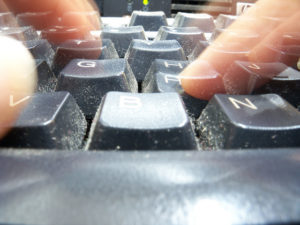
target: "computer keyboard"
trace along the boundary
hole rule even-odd
[[[237,95],[216,94],[210,100],[196,99],[183,91],[180,74],[221,33],[238,17],[231,15],[221,15],[217,18],[204,14],[178,13],[175,18],[166,18],[162,12],[134,12],[132,17],[102,17],[102,29],[84,35],[76,29],[60,27],[41,30],[38,23],[35,30],[30,24],[31,18],[44,15],[21,14],[17,16],[20,27],[14,27],[9,13],[0,13],[0,32],[22,41],[35,58],[38,75],[38,85],[34,95],[11,101],[11,105],[28,103],[9,133],[0,142],[0,224],[24,224],[28,225],[57,224],[263,224],[295,224],[300,222],[300,105],[299,88],[300,72],[296,64],[299,51],[287,51],[283,53],[282,63],[274,62],[253,64],[242,60],[234,62],[222,77],[218,61],[213,66],[204,61],[198,63],[208,71],[206,84],[225,85],[226,90]],[[78,34],[78,39],[60,43],[61,37],[70,34]],[[244,39],[255,40],[255,35],[245,33]],[[228,74],[237,72],[240,76],[227,79]],[[265,81],[260,77],[269,78],[270,82],[261,86]],[[229,53],[224,51],[224,62]]]

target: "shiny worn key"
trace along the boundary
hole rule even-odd
[[[191,123],[184,109],[181,99],[177,93],[134,94],[130,93],[113,92],[109,92],[105,97],[94,119],[90,133],[87,148],[93,150],[183,150],[197,150],[197,144],[192,127]]]

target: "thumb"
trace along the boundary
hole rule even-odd
[[[24,107],[28,101],[29,97],[33,92],[35,87],[36,78],[35,63],[31,55],[23,45],[22,43],[16,40],[4,36],[0,36],[0,91],[0,139],[6,133],[17,118],[20,112]]]

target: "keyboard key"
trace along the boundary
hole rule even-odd
[[[233,23],[238,17],[238,16],[222,14],[219,14],[216,20],[216,28],[223,29],[225,29]]]
[[[109,39],[113,42],[116,49],[120,58],[124,58],[126,51],[127,51],[130,44],[133,39],[137,39],[146,40],[145,32],[143,27],[141,26],[132,26],[130,27],[120,27],[116,28],[112,27],[106,27],[102,30],[102,34],[101,35],[102,39]]]
[[[179,43],[175,40],[155,41],[154,42],[138,40],[133,40],[125,56],[126,60],[127,59],[138,82],[142,82],[152,63],[155,59],[159,59],[182,60],[186,60],[183,50]]]
[[[0,30],[0,34],[9,36],[18,40],[22,41],[35,40],[39,39],[39,36],[37,32],[33,28],[33,27],[28,26],[26,27],[1,27]]]
[[[41,34],[43,39],[47,39],[53,46],[55,48],[61,43],[62,43],[67,40],[87,40],[92,39],[89,31],[87,27],[81,26],[83,27],[75,27],[55,26],[51,26],[53,27],[46,28],[41,31]]]
[[[139,25],[143,26],[145,31],[158,31],[161,26],[168,26],[168,25],[165,13],[161,11],[153,12],[137,11],[133,11],[129,25],[130,26],[139,26]]]
[[[207,41],[198,41],[195,48],[194,49],[191,54],[187,56],[187,57],[189,61],[193,61],[198,58],[199,55],[208,47],[210,43]]]
[[[53,12],[27,12],[19,14],[18,13],[17,18],[18,24],[21,26],[32,26],[36,29],[38,30],[42,30],[53,25],[58,23],[58,19],[53,15]]]
[[[12,127],[12,129],[5,138],[0,141],[0,145],[4,147],[32,148],[47,149],[79,149],[86,131],[86,122],[83,115],[80,110],[75,101],[69,93],[65,92],[55,92],[57,93],[36,94],[30,98],[30,102],[29,103],[16,122]]]
[[[224,75],[223,79],[226,92],[232,94],[251,94],[255,89],[260,87],[269,81],[274,77],[278,75],[288,67],[281,63],[253,63],[244,61],[235,61],[231,66]]]
[[[28,49],[31,53],[35,59],[41,59],[46,61],[51,68],[53,61],[53,60],[55,53],[48,41],[44,39],[38,39],[40,40],[36,40],[26,41],[25,44]]]
[[[38,74],[38,78],[37,89],[38,92],[54,92],[57,83],[57,79],[51,70],[48,64],[45,60],[40,59],[36,59],[36,66]]]
[[[197,27],[202,31],[208,33],[212,33],[215,28],[214,20],[213,17],[207,14],[203,13],[198,14],[192,13],[184,13],[181,12],[177,13],[174,20],[173,27]]]
[[[295,107],[299,109],[300,111],[300,95],[299,97],[300,89],[300,72],[290,67],[288,67],[278,75],[276,76],[269,82],[260,88],[254,91],[254,94],[263,94],[274,93],[279,95],[286,100]]]
[[[109,92],[106,96],[93,122],[88,142],[88,149],[111,150],[196,150],[197,146],[190,120],[185,112],[181,99],[176,93],[142,94],[135,94],[115,92]]]
[[[16,18],[14,16],[11,12],[4,12],[0,13],[0,27],[17,27],[18,25]]]
[[[162,40],[177,40],[182,47],[185,53],[185,55],[189,55],[195,47],[198,41],[206,41],[206,39],[203,33],[199,28],[195,27],[168,27],[162,26],[164,27],[161,27],[155,39],[155,41]]]
[[[115,59],[119,58],[119,56],[112,41],[109,39],[102,39],[102,41],[101,54],[99,59]]]
[[[185,93],[181,85],[181,81],[179,75],[188,64],[188,61],[177,61],[156,59],[152,64],[148,73],[147,74],[143,83],[143,93],[156,93],[177,92],[182,99],[189,115],[194,118],[199,118],[201,111],[206,107],[207,101],[195,98]]]
[[[54,59],[53,66],[53,70],[56,75],[58,75],[63,68],[73,59],[98,59],[101,53],[101,41],[99,40],[69,40],[64,42],[57,47]]]
[[[66,91],[70,92],[77,102],[81,109],[88,119],[93,118],[94,115],[100,103],[102,98],[108,91],[137,92],[137,84],[133,74],[126,60],[122,59],[100,60],[91,60],[73,59],[62,71],[58,79],[57,91]]]
[[[98,11],[92,11],[80,12],[72,11],[74,12],[69,11],[65,13],[64,13],[62,17],[62,24],[65,26],[78,26],[79,21],[83,21],[83,24],[80,25],[87,25],[87,23],[91,23],[89,25],[95,29],[100,28],[101,28],[101,21],[100,16]],[[87,19],[87,21],[81,19],[83,17]]]
[[[204,110],[198,120],[200,135],[201,146],[206,149],[237,149],[260,148],[300,147],[300,112],[279,96],[274,94],[268,94],[266,95],[251,96],[249,95],[215,95]]]

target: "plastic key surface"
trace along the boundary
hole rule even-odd
[[[186,60],[186,58],[182,48],[178,42],[178,41],[174,40],[154,41],[155,42],[138,40],[133,40],[125,56],[126,60],[127,59],[138,82],[142,82],[151,65],[152,62],[156,59],[182,60]]]
[[[126,52],[130,44],[133,39],[137,39],[146,40],[145,32],[143,26],[131,26],[129,27],[105,27],[102,31],[101,35],[102,39],[109,39],[113,42],[116,49],[120,58],[124,58]]]
[[[276,151],[265,150],[255,151],[218,151],[214,152],[196,151],[140,152],[110,152],[54,151],[44,151],[40,152],[25,150],[0,150],[0,201],[1,223],[13,225],[20,225],[20,221],[25,225],[37,224],[50,225],[57,224],[88,225],[103,224],[107,225],[126,224],[160,225],[213,224],[295,224],[300,221],[300,172],[300,150],[283,149]]]
[[[52,67],[53,61],[53,60],[55,53],[50,44],[47,40],[43,39],[38,39],[40,40],[36,40],[26,41],[25,44],[27,48],[31,53],[35,59],[39,59],[46,60],[46,61],[50,67]]]
[[[174,93],[135,94],[129,93],[109,92],[104,99],[94,119],[90,133],[87,148],[93,150],[181,150],[197,150],[197,145],[191,123],[186,113],[182,102],[178,94]]]
[[[54,92],[55,88],[57,84],[57,79],[56,77],[50,68],[48,64],[45,60],[39,59],[37,59],[35,60],[36,64],[36,68],[38,73],[37,92],[41,92],[45,93],[50,92]]]
[[[279,96],[275,94],[267,94],[265,95],[215,95],[203,111],[198,121],[201,145],[204,149],[228,149],[267,148],[296,147],[300,147],[300,112]]]
[[[65,66],[73,59],[98,59],[100,55],[102,50],[102,46],[101,41],[97,40],[66,40],[68,41],[64,42],[57,47],[53,63],[53,70],[56,75],[58,75]]]
[[[208,47],[210,43],[207,41],[198,41],[195,47],[191,53],[191,54],[187,56],[187,57],[189,61],[193,61],[198,58],[199,55]]]
[[[195,47],[198,41],[206,41],[206,39],[203,33],[199,28],[195,27],[168,27],[162,26],[164,27],[161,27],[155,39],[156,41],[159,40],[176,40],[179,42],[183,49],[185,53],[185,55],[189,55]]]
[[[143,26],[145,31],[158,31],[161,26],[168,26],[168,25],[165,13],[161,11],[153,12],[137,11],[133,11],[130,22],[129,21],[129,26],[139,26],[139,25]]]
[[[112,91],[137,92],[137,82],[126,60],[124,59],[98,60],[87,60],[75,59],[68,64],[61,73],[58,79],[58,84],[56,90],[61,91],[69,91],[75,99],[87,118],[92,119],[99,106],[102,98],[107,92]]]
[[[0,27],[17,27],[18,25],[16,18],[14,16],[11,12],[4,12],[0,13]]]
[[[146,76],[142,86],[142,91],[145,93],[158,93],[175,92],[179,94],[184,102],[186,109],[188,114],[194,118],[198,118],[201,112],[205,107],[208,101],[205,100],[197,99],[185,93],[181,85],[181,78],[179,75],[188,64],[188,61],[180,61],[166,60],[156,59],[152,64]]]
[[[21,114],[16,123],[12,127],[11,131],[0,141],[0,146],[5,147],[52,149],[80,149],[86,129],[86,121],[75,101],[69,93],[65,92],[57,92],[55,93],[39,93],[25,100],[30,100],[29,104]],[[16,104],[19,102],[15,100]]]
[[[215,28],[214,20],[213,17],[208,14],[202,13],[197,14],[193,13],[184,13],[181,12],[177,13],[174,20],[173,27],[197,27],[202,31],[208,33],[212,33]]]
[[[115,59],[119,58],[118,52],[116,50],[113,42],[109,39],[102,39],[101,42],[102,40],[101,54],[99,58],[99,59],[103,60],[101,59]]]
[[[290,67],[287,67],[286,69],[276,76],[269,82],[260,88],[254,91],[255,94],[261,94],[274,93],[279,95],[290,103],[295,107],[299,109],[300,109],[300,95],[299,97],[300,89],[300,72]]]
[[[30,26],[25,26],[27,27],[0,27],[0,34],[9,36],[20,41],[35,40],[39,39],[39,36],[34,28]]]

